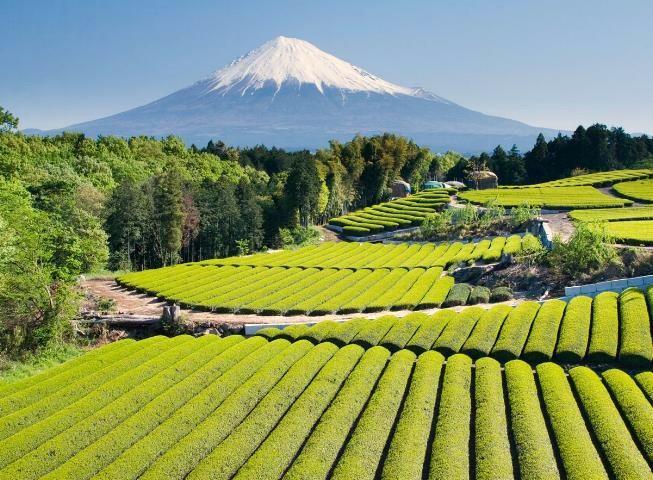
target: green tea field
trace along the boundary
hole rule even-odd
[[[422,309],[440,306],[446,299],[454,283],[452,278],[443,273],[446,268],[454,264],[480,262],[496,262],[505,254],[514,254],[539,245],[539,241],[531,235],[521,237],[516,235],[507,238],[501,237],[476,243],[412,244],[405,243],[396,245],[345,243],[326,243],[297,250],[205,261],[121,275],[117,280],[121,285],[140,290],[179,304],[221,312],[256,313],[271,315],[315,314],[369,312],[396,309]]]
[[[527,205],[550,209],[581,209],[615,207],[621,207],[632,204],[632,201],[609,196],[590,186],[571,186],[547,187],[528,186],[521,188],[507,188],[467,191],[457,194],[460,199],[476,204],[483,205],[489,203],[506,207],[516,207],[522,205]]]
[[[328,224],[342,229],[342,234],[350,236],[365,236],[388,231],[420,225],[426,216],[435,212],[449,203],[450,199],[450,192],[444,189],[434,189],[421,192],[411,196],[386,202],[353,212],[349,214],[331,219]]]
[[[519,358],[534,364],[552,360],[564,363],[617,363],[627,366],[650,367],[653,356],[652,322],[647,309],[647,302],[653,302],[653,287],[646,292],[634,289],[627,290],[622,293],[604,292],[593,298],[582,296],[575,297],[567,303],[560,300],[550,300],[541,305],[536,302],[524,302],[515,307],[498,305],[488,309],[469,307],[458,313],[450,309],[440,310],[433,315],[416,312],[403,317],[387,316],[372,320],[360,318],[344,322],[326,321],[320,322],[311,327],[303,324],[292,325],[282,330],[275,328],[263,328],[256,333],[268,339],[285,338],[293,340],[307,339],[313,342],[329,341],[339,345],[354,343],[367,347],[380,345],[392,351],[406,348],[418,353],[432,349],[444,354],[463,353],[473,358],[491,356],[503,362]]]
[[[392,353],[381,345],[367,349],[355,344],[339,347],[335,343],[234,336],[222,338],[209,335],[197,339],[187,336],[118,341],[23,382],[0,386],[0,479],[276,479],[492,479],[650,479],[653,456],[653,372],[628,372],[615,367],[598,372],[581,365],[568,370],[547,361],[534,368],[522,360],[511,360],[503,365],[488,356],[475,361],[462,353],[447,357],[430,349],[418,355],[404,348]]]
[[[613,188],[615,192],[624,197],[637,201],[647,203],[653,203],[653,179],[645,179],[636,181],[617,183]]]

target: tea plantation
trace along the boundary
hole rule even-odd
[[[581,209],[594,208],[621,207],[632,204],[632,201],[609,196],[590,186],[572,186],[546,187],[529,186],[521,188],[505,188],[467,191],[457,194],[460,199],[476,204],[483,205],[489,203],[506,207],[516,207],[522,205],[527,205],[550,209]]]
[[[205,336],[197,339],[182,335],[171,339],[156,336],[139,342],[124,340],[101,348],[36,377],[0,387],[0,479],[206,479],[376,479],[522,478],[527,479],[587,478],[650,479],[653,456],[653,372],[631,372],[615,367],[598,372],[582,365],[566,371],[556,363],[542,362],[534,369],[522,360],[510,360],[503,365],[489,356],[475,360],[461,353],[446,357],[438,351],[400,349],[393,352],[382,346],[370,347],[301,340]]]
[[[500,237],[475,243],[411,244],[405,243],[397,245],[346,243],[326,243],[297,250],[205,261],[126,274],[116,279],[120,284],[184,305],[220,312],[255,313],[266,315],[280,315],[370,312],[394,309],[421,309],[438,307],[445,301],[454,283],[453,278],[442,272],[452,264],[480,262],[496,262],[505,254],[512,254],[538,246],[539,242],[533,235],[515,236]]]

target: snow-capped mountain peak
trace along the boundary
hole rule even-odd
[[[348,92],[366,92],[382,94],[417,96],[443,102],[444,100],[432,94],[425,94],[424,90],[404,87],[384,80],[362,69],[325,52],[308,42],[300,39],[279,36],[267,42],[223,68],[215,72],[210,79],[210,90],[225,93],[235,91],[243,95],[274,84],[278,90],[285,83],[314,85],[321,94],[325,88],[333,88]]]

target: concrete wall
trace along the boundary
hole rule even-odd
[[[622,279],[601,282],[579,286],[575,286],[565,287],[565,296],[570,298],[581,295],[593,296],[604,291],[611,291],[620,292],[630,287],[635,287],[644,288],[653,285],[653,275],[647,275],[649,276],[644,276]]]

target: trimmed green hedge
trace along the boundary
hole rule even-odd
[[[475,421],[475,479],[480,480],[513,479],[513,464],[507,423],[501,366],[497,361],[488,357],[483,357],[476,362],[474,387]]]
[[[470,285],[463,283],[458,284],[454,284],[450,290],[445,300],[442,304],[443,308],[456,306],[465,305],[472,291],[472,287]]]
[[[472,370],[472,362],[470,358],[461,354],[456,354],[449,358],[446,364],[434,438],[432,448],[428,476],[429,480],[468,478],[470,470],[470,449],[472,402],[471,396]]]
[[[552,363],[545,363],[537,366],[536,371],[546,411],[567,478],[571,480],[598,479],[608,479],[608,475],[602,462],[599,454],[593,442],[564,371],[560,366]]]
[[[614,477],[621,480],[644,479],[651,479],[651,468],[642,456],[619,412],[598,375],[586,367],[577,367],[570,370],[569,374],[595,438],[609,462]]]
[[[532,370],[530,365],[520,360],[512,360],[505,364],[505,375],[507,392],[509,401],[510,419],[517,456],[520,474],[522,478],[537,479],[556,479],[560,477],[552,444],[541,408],[537,389]]]
[[[332,403],[323,415],[288,471],[283,477],[288,480],[305,480],[326,479],[337,459],[338,455],[346,441],[348,435],[356,420],[364,408],[386,364],[389,354],[387,350],[381,347],[373,347],[365,353],[353,371]]]
[[[603,292],[594,297],[592,304],[592,320],[589,346],[587,354],[588,361],[595,363],[604,363],[614,361],[617,356],[619,340],[619,316],[618,303],[619,295],[614,292]]]
[[[571,299],[566,308],[562,321],[554,358],[558,361],[568,363],[578,363],[585,357],[588,345],[590,334],[590,325],[592,317],[592,298],[584,296],[578,296]]]
[[[387,480],[401,479],[410,480],[418,480],[422,479],[429,437],[431,429],[438,392],[438,387],[444,358],[437,352],[429,351],[420,355],[416,362],[407,395],[395,430],[389,445],[387,456],[383,466],[381,478]]]
[[[374,479],[383,455],[385,446],[398,413],[403,396],[409,380],[415,358],[414,354],[405,349],[393,355],[372,396],[335,467],[331,479]]]
[[[620,361],[632,366],[645,366],[650,365],[653,355],[653,340],[651,334],[651,322],[649,318],[648,310],[645,297],[642,291],[635,289],[627,289],[619,296],[620,336],[621,341],[618,355]]]

